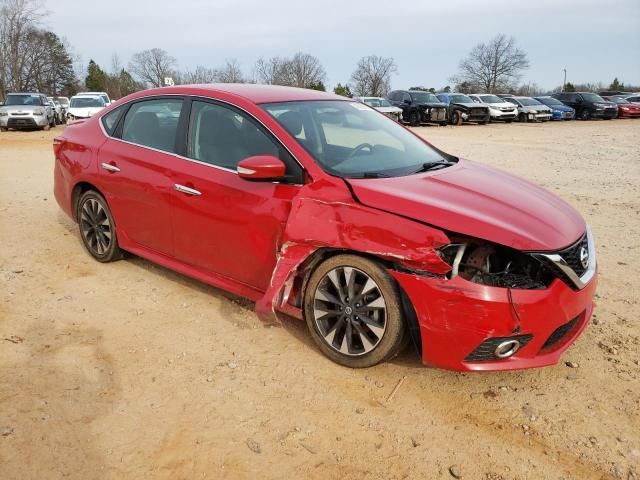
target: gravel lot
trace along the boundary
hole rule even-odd
[[[349,370],[333,364],[315,349],[302,323],[287,319],[282,328],[264,328],[254,314],[252,304],[134,257],[106,266],[93,261],[82,249],[75,225],[59,210],[52,193],[52,138],[61,131],[0,133],[0,477],[4,479],[222,479],[284,478],[397,479],[637,479],[640,475],[640,330],[638,319],[640,295],[640,120],[418,128],[419,132],[442,149],[517,173],[554,191],[580,210],[594,229],[599,250],[600,280],[595,320],[557,366],[528,371],[482,374],[461,374],[423,367],[410,350],[394,361],[368,370]],[[389,396],[400,380],[404,379],[394,396]]]

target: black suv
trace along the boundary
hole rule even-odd
[[[440,102],[434,94],[429,92],[414,90],[394,90],[387,95],[388,102],[402,110],[402,120],[413,126],[417,126],[423,123],[437,123],[443,126],[447,124],[447,105]]]
[[[489,123],[490,119],[490,111],[488,106],[483,104],[479,104],[475,102],[465,94],[457,93],[438,93],[437,98],[448,106],[449,112],[449,122],[454,125],[460,125],[464,122],[475,122],[483,125]]]
[[[601,118],[609,120],[616,117],[618,112],[616,104],[605,100],[598,95],[590,92],[564,92],[551,95],[566,105],[576,109],[576,118],[587,120],[593,118]]]

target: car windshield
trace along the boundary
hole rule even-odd
[[[62,106],[67,106],[69,105],[69,101],[65,98],[61,97],[54,97],[54,100],[58,101]]]
[[[590,102],[606,102],[603,98],[596,94],[590,93],[583,93],[581,94],[584,100]]]
[[[411,95],[413,99],[413,100],[419,103],[441,103],[438,99],[434,94],[425,92],[413,92],[412,90]]]
[[[359,178],[407,175],[418,171],[426,164],[446,164],[451,160],[390,118],[374,112],[362,104],[346,101],[297,101],[293,102],[263,104],[261,107],[295,138],[298,142],[318,163],[328,173],[343,177]]]
[[[457,103],[475,103],[468,97],[469,96],[457,94],[459,95],[451,95],[450,98],[450,102]]]
[[[377,98],[369,97],[371,98],[366,98],[364,99],[364,103],[372,107],[388,107],[392,105],[385,99],[381,98]]]
[[[40,106],[41,104],[40,97],[36,95],[22,94],[14,94],[6,96],[5,106]]]
[[[564,104],[560,101],[552,97],[544,97],[537,99],[537,100],[544,104],[549,106],[554,105],[562,105]]]
[[[613,96],[608,98],[609,101],[612,101],[618,104],[626,104],[631,103],[626,100],[620,97]]]
[[[538,101],[532,98],[518,98],[519,102],[524,106],[530,106],[541,105],[541,102]]]
[[[506,101],[505,100],[501,98],[494,95],[483,95],[479,97],[484,103],[503,103]]]
[[[70,108],[89,108],[104,107],[104,101],[99,97],[89,97],[83,96],[85,97],[76,97],[71,99],[71,103]]]

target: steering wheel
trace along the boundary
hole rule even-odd
[[[345,160],[349,160],[362,150],[366,149],[367,148],[371,151],[373,150],[373,146],[371,144],[367,143],[361,143],[352,150],[349,154]]]

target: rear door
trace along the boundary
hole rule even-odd
[[[267,290],[277,259],[277,251],[290,210],[292,198],[298,193],[302,179],[302,169],[284,147],[252,117],[230,105],[207,100],[193,100],[191,104],[190,125],[187,135],[187,158],[183,159],[181,167],[172,171],[174,216],[175,258],[207,272],[219,274],[262,291]],[[240,160],[255,155],[272,155],[281,159],[287,166],[288,182],[261,182],[244,180],[237,175],[236,166]]]
[[[178,126],[184,103],[183,97],[170,96],[144,99],[114,110],[101,119],[106,132],[110,137],[100,149],[98,167],[102,174],[103,184],[119,233],[138,245],[169,255],[173,254],[173,242],[170,218],[170,206],[173,193],[173,184],[168,172],[179,161],[175,155]]]

